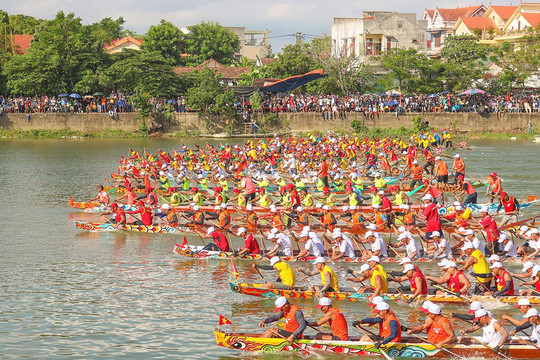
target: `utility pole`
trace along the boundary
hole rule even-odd
[[[296,44],[298,45],[302,44],[302,38],[303,36],[301,32],[296,32],[295,36],[296,38]]]

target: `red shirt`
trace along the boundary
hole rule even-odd
[[[292,201],[292,205],[293,207],[300,206],[301,203],[300,198],[296,189],[294,189],[290,192],[290,196]]]
[[[328,163],[325,161],[324,160],[321,164],[321,168],[320,173],[321,177],[327,177],[328,175]]]
[[[250,254],[255,255],[259,254],[260,252],[259,244],[253,236],[252,234],[249,234],[247,238],[245,240],[244,247],[249,250],[248,251]]]
[[[492,242],[496,241],[499,236],[499,231],[496,223],[492,217],[488,215],[480,220],[480,225],[482,225],[487,234],[487,240],[488,242]]]
[[[220,250],[224,252],[228,252],[230,251],[229,246],[227,239],[222,233],[218,231],[214,231],[211,235],[213,239],[215,244]]]
[[[423,213],[423,215],[427,218],[427,222],[426,231],[427,232],[439,231],[441,229],[441,225],[438,212],[437,209],[437,204],[433,203],[432,203],[428,205],[427,205]]]
[[[381,199],[381,209],[382,209],[386,212],[391,212],[392,210],[392,206],[390,201],[387,196],[382,196]]]

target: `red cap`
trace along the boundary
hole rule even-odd
[[[140,200],[135,204],[138,206],[144,206],[144,202],[141,200]]]
[[[118,207],[117,203],[111,203],[110,208],[113,209],[117,207]]]
[[[464,176],[462,175],[458,175],[456,178],[456,180],[464,180]]]
[[[501,192],[500,197],[501,198],[502,198],[508,195],[506,192]]]
[[[323,193],[330,192],[329,188],[328,187],[324,187],[323,189]]]
[[[370,187],[370,191],[377,191],[377,188],[375,186],[371,186],[373,187]]]
[[[261,187],[261,189],[260,187],[257,191],[261,193],[265,192],[265,189]]]
[[[497,173],[495,172],[493,172],[489,175],[492,177],[497,177]]]
[[[223,190],[222,187],[218,186],[214,188],[214,192],[221,192]]]
[[[288,190],[292,190],[294,189],[294,185],[291,183],[290,183],[286,185],[286,189]]]
[[[177,191],[177,188],[175,187],[170,187],[169,186],[168,191],[174,191],[172,192]]]
[[[154,189],[151,187],[147,187],[146,186],[145,191],[149,192],[147,191],[151,191]]]
[[[474,314],[475,312],[475,310],[470,310],[469,309],[468,314]],[[515,307],[518,308],[518,306]]]
[[[198,188],[197,187],[193,187],[192,186],[191,191],[193,191],[197,192],[198,190]]]
[[[429,182],[429,180],[428,179],[424,179],[422,182],[424,183],[422,184],[428,184]]]
[[[233,193],[237,194],[241,193],[241,190],[237,188],[233,188]]]
[[[345,186],[350,187],[352,187],[352,182],[351,181],[347,181],[345,184]]]

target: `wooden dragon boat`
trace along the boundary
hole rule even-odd
[[[188,257],[202,259],[222,259],[255,260],[268,261],[271,259],[266,256],[257,254],[257,255],[246,254],[241,256],[236,256],[234,252],[230,252],[203,250],[203,246],[185,245],[181,245],[175,242],[173,252],[176,254]],[[281,259],[290,262],[309,262],[314,261],[316,257],[312,256],[302,257],[295,259],[291,257],[282,256]],[[359,263],[364,262],[367,260],[361,257],[355,258],[343,258],[337,261],[339,262],[348,263]],[[398,263],[401,259],[398,257],[389,257],[382,259],[382,262],[387,263]],[[431,260],[425,258],[415,259],[415,262],[427,262]],[[299,254],[296,249],[292,254]]]
[[[114,224],[110,223],[102,223],[82,221],[74,221],[75,228],[92,232],[105,232],[118,231],[120,230],[136,232],[149,233],[155,233],[178,234],[193,231],[188,227],[180,227],[162,226],[154,225],[150,226],[142,225],[137,225],[125,224],[118,228]]]
[[[217,346],[254,353],[256,352],[267,353],[292,352],[307,355],[328,353],[342,355],[340,354],[382,357],[381,351],[375,347],[372,342],[360,342],[358,337],[352,337],[348,341],[324,340],[315,340],[308,335],[301,339],[296,339],[291,345],[286,339],[278,338],[262,338],[261,334],[239,333],[225,333],[216,329],[215,333]],[[404,336],[401,343],[390,343],[380,347],[392,358],[449,358],[449,354],[435,346],[415,338]],[[445,348],[459,356],[470,357],[496,358],[498,356],[487,348],[468,339],[461,339],[459,344],[446,345]],[[539,350],[532,345],[522,343],[518,340],[512,340],[501,347],[500,353],[515,359],[538,359]]]
[[[318,297],[316,292],[300,288],[292,290],[270,289],[265,289],[263,284],[255,284],[239,283],[231,281],[230,285],[233,292],[254,296],[268,298],[276,298],[282,296],[290,298],[314,299]],[[370,294],[359,293],[353,290],[349,291],[331,292],[326,292],[325,296],[333,300],[358,302],[363,301],[367,301]],[[423,295],[416,298],[419,302],[428,300],[435,303],[441,303],[459,304],[471,302],[471,301],[454,295]],[[540,304],[540,296],[503,296],[496,299],[505,304],[515,304],[521,299],[525,298],[530,300],[531,304]],[[413,295],[407,294],[393,294],[389,293],[382,295],[386,301],[401,301],[406,302]],[[494,297],[479,295],[472,295],[468,298],[474,301],[493,301]]]

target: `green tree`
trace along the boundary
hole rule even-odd
[[[231,92],[225,92],[225,87],[222,82],[222,76],[217,74],[214,70],[206,68],[197,73],[198,77],[196,85],[188,89],[186,97],[186,101],[188,106],[203,113],[208,113],[216,115],[229,115],[233,114],[234,104],[234,94],[231,98]]]
[[[185,50],[189,55],[184,59],[187,65],[195,66],[211,58],[223,64],[228,65],[233,62],[234,54],[240,50],[240,41],[237,35],[231,30],[224,27],[217,23],[209,22],[202,22],[202,23],[188,27],[189,32],[185,36]]]
[[[160,24],[151,26],[145,36],[143,44],[141,46],[142,49],[150,52],[159,52],[163,58],[171,60],[173,64],[178,65],[181,61],[182,47],[184,35],[180,29],[171,23],[162,19]]]
[[[399,91],[414,91],[413,86],[418,78],[419,76],[419,63],[420,55],[416,49],[411,49],[396,48],[388,51],[379,59],[382,66],[387,72],[391,80],[396,81],[398,86]]]

